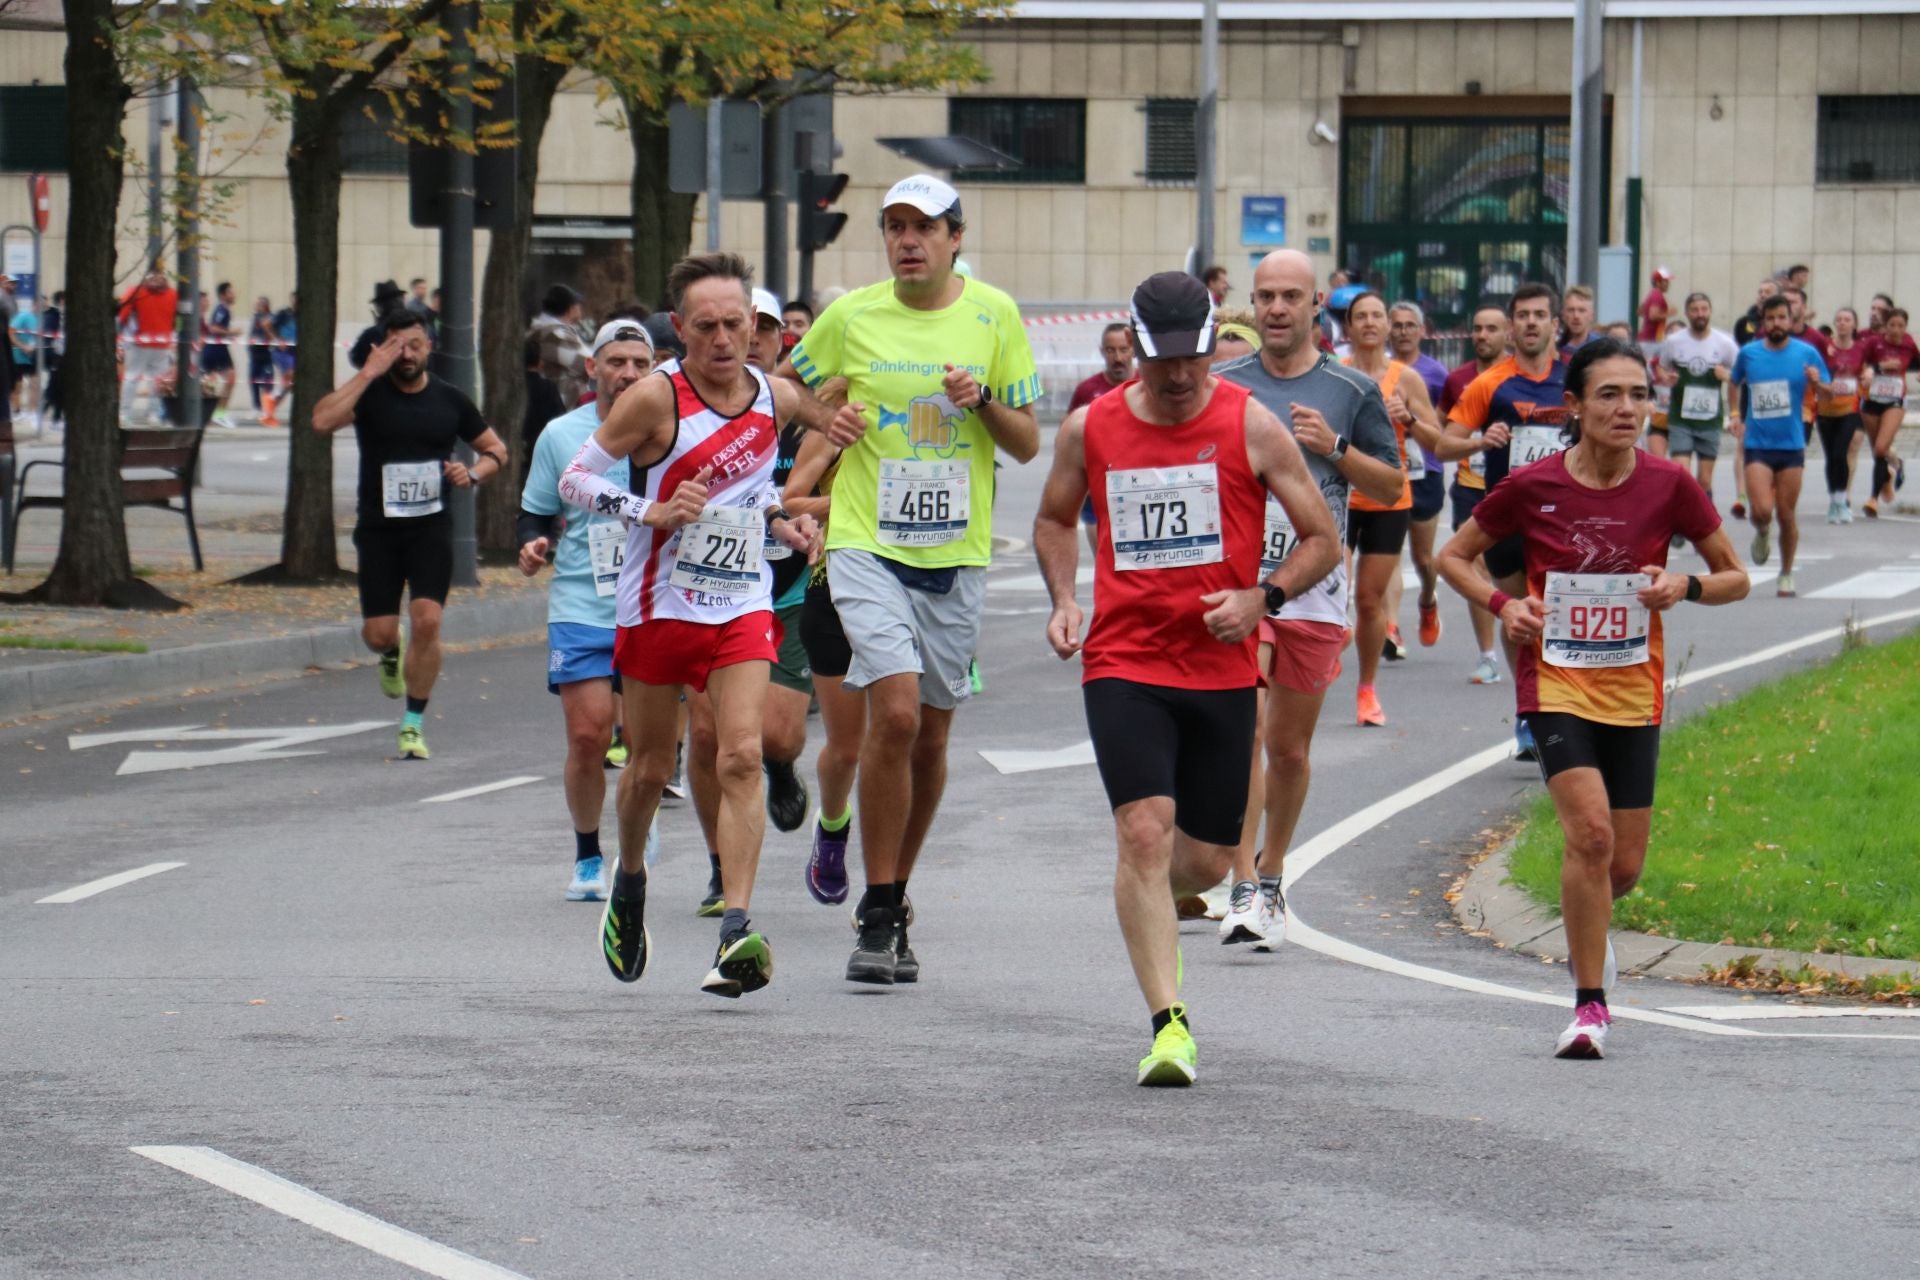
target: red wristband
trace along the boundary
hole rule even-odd
[[[1514,598],[1507,593],[1497,588],[1491,593],[1487,607],[1488,612],[1497,617],[1502,613],[1506,604]]]

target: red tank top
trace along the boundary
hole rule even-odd
[[[1131,411],[1125,386],[1092,402],[1085,423],[1086,472],[1098,523],[1093,617],[1082,652],[1083,679],[1120,678],[1147,684],[1198,690],[1245,688],[1257,684],[1257,639],[1230,646],[1215,639],[1205,626],[1202,596],[1222,589],[1245,589],[1259,582],[1267,490],[1247,462],[1244,423],[1248,390],[1221,378],[1200,415],[1174,427],[1144,423]]]

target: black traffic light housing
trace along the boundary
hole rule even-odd
[[[797,173],[798,235],[799,247],[804,254],[827,248],[840,234],[848,220],[847,213],[830,211],[832,206],[842,195],[849,182],[847,174],[804,170]]]

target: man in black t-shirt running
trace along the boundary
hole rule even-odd
[[[358,514],[353,540],[359,555],[359,587],[365,644],[380,656],[380,688],[390,697],[406,696],[406,709],[398,739],[401,758],[429,758],[420,723],[441,664],[440,623],[452,573],[452,523],[442,500],[443,485],[463,487],[480,483],[506,465],[508,454],[469,397],[427,370],[431,339],[419,315],[402,310],[387,318],[385,339],[372,348],[356,376],[314,406],[314,429],[326,435],[352,424],[359,447]],[[404,653],[398,613],[403,590],[409,592],[410,651]],[[457,441],[469,443],[480,455],[470,468],[451,458]]]

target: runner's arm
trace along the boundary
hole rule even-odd
[[[374,347],[357,373],[344,384],[317,402],[311,417],[314,430],[321,434],[330,434],[352,424],[357,404],[367,389],[386,375],[400,351],[401,339],[397,334]]]
[[[504,443],[491,428],[486,428],[469,443],[477,455],[472,465],[451,461],[445,464],[445,474],[457,487],[468,483],[477,484],[506,468],[508,457]],[[492,463],[492,469],[482,476],[478,469],[482,462]]]
[[[822,435],[810,432],[803,439],[793,467],[790,471],[782,497],[785,508],[796,514],[810,514],[822,522],[829,517],[831,496],[815,494],[817,486],[839,451]]]
[[[1739,561],[1732,542],[1724,526],[1718,526],[1705,538],[1693,542],[1710,569],[1707,575],[1696,575],[1700,584],[1700,595],[1694,603],[1709,605],[1730,604],[1743,599],[1749,594],[1751,582],[1748,573]],[[1642,593],[1642,601],[1660,609],[1684,599],[1689,575],[1679,574],[1650,565],[1642,570],[1655,574],[1655,581],[1650,589],[1665,588],[1672,597],[1666,604],[1655,604]]]
[[[1085,409],[1069,413],[1058,432],[1053,463],[1044,488],[1034,524],[1033,541],[1036,558],[1054,607],[1046,629],[1049,643],[1060,658],[1067,659],[1079,650],[1082,615],[1075,596],[1079,542],[1078,516],[1088,493],[1084,446]]]
[[[1546,612],[1545,604],[1530,595],[1525,598],[1509,596],[1475,571],[1475,562],[1498,541],[1470,517],[1437,554],[1434,563],[1439,574],[1453,590],[1474,606],[1493,614],[1506,627],[1509,637],[1519,644],[1530,644],[1543,631]],[[1500,603],[1497,609],[1492,606],[1497,597]]]
[[[567,502],[590,512],[619,519],[628,526],[644,523],[652,527],[665,527],[663,503],[652,503],[612,482],[605,474],[622,458],[646,457],[656,462],[674,424],[673,382],[665,378],[646,378],[620,397],[592,437],[582,447],[560,477],[559,492]]]
[[[777,367],[772,380],[776,388],[784,383],[798,391],[798,403],[791,420],[797,420],[810,432],[824,433],[841,407],[846,404],[847,381],[839,376],[822,381],[817,391],[809,386],[795,369],[790,359],[786,359]]]
[[[1443,427],[1424,382],[1417,377],[1401,377],[1399,388],[1411,418],[1409,430],[1419,444],[1432,452],[1440,440]]]
[[[1334,525],[1331,510],[1292,435],[1271,411],[1250,398],[1247,402],[1245,426],[1248,461],[1271,494],[1278,499],[1297,537],[1296,544],[1276,570],[1251,589],[1259,592],[1265,585],[1278,585],[1291,601],[1324,579],[1339,564],[1340,544]]]

